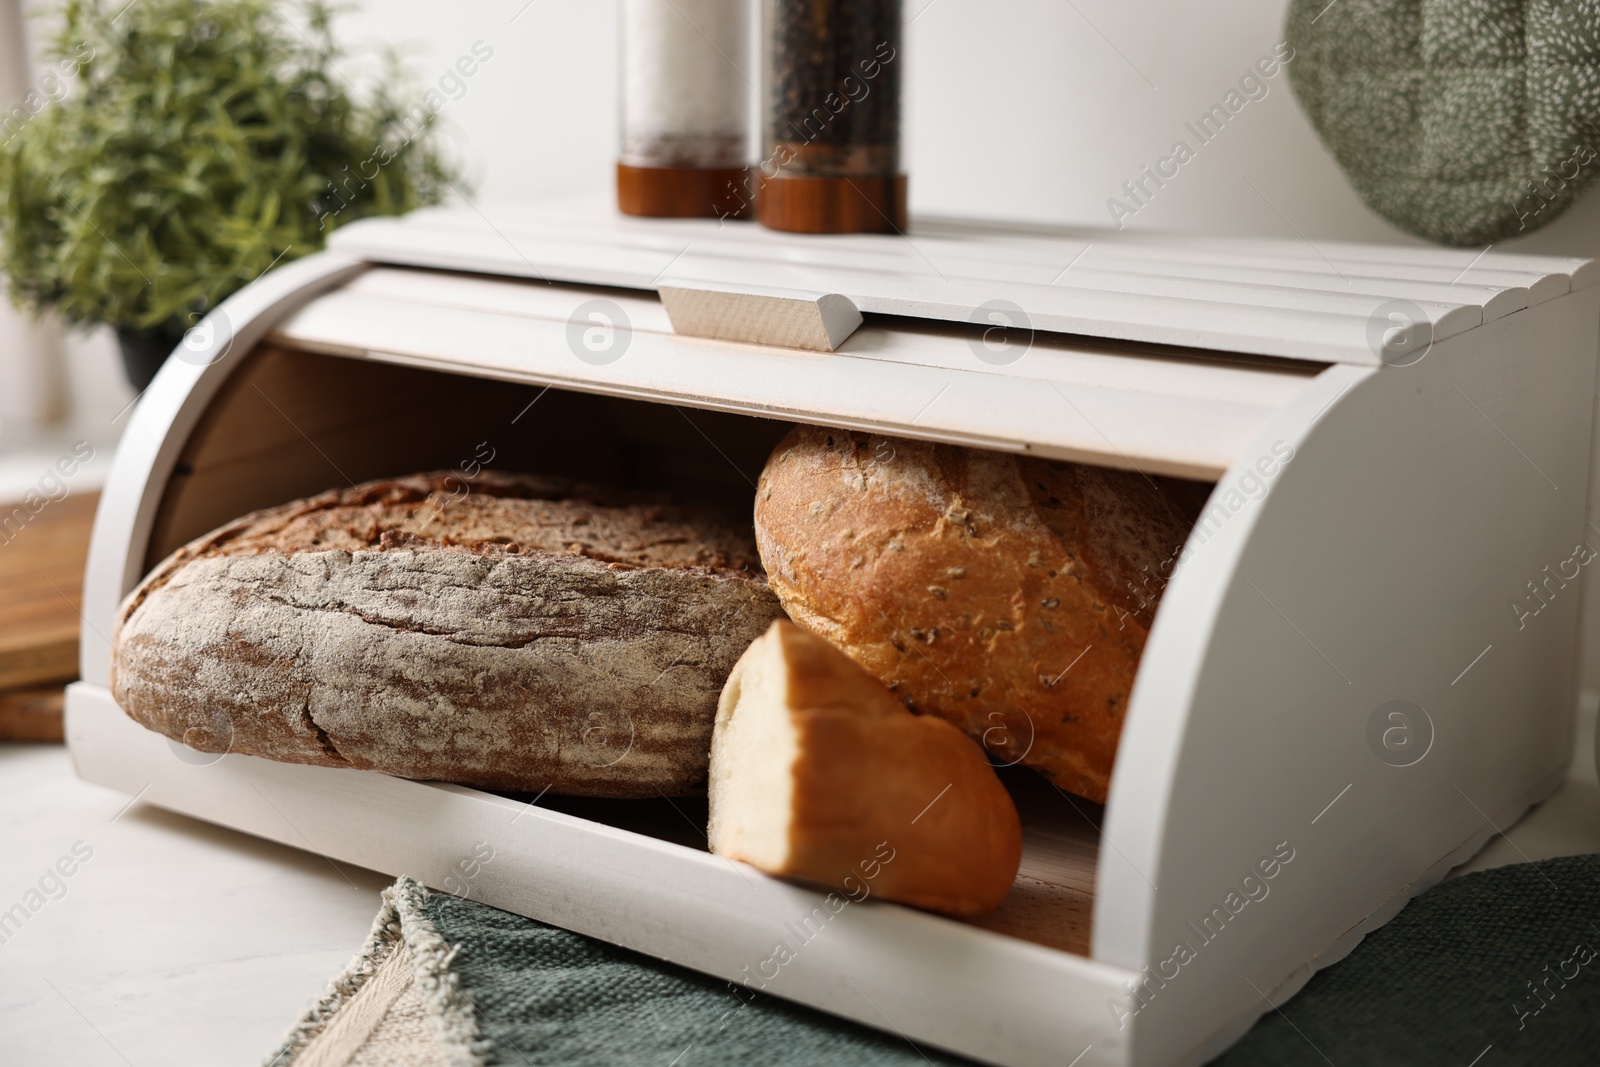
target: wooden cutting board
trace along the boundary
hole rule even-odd
[[[83,572],[98,494],[77,492],[61,500],[50,502],[18,529],[0,526],[0,692],[69,681],[78,676],[78,642]],[[12,514],[13,505],[0,505],[0,518]]]
[[[64,738],[64,722],[63,718],[64,690],[60,683],[17,690],[0,691],[0,741],[25,742],[62,742]]]

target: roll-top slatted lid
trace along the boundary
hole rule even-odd
[[[953,220],[921,219],[907,235],[808,236],[779,233],[749,223],[628,218],[593,201],[551,201],[481,213],[473,208],[432,209],[399,219],[365,220],[340,229],[331,238],[334,248],[379,262],[652,291],[663,285],[746,285],[842,294],[864,313],[1027,326],[1040,331],[1308,360],[1375,365],[1383,331],[1416,316],[1436,341],[1600,281],[1600,261],[1432,248],[1404,248],[1305,240],[1235,239],[1093,230],[1031,229]]]

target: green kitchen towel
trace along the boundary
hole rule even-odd
[[[406,877],[389,889],[368,943],[327,995],[300,1020],[268,1063],[273,1067],[476,1067],[487,1064],[574,1065],[648,1064],[657,1067],[755,1063],[785,1065],[955,1064],[968,1062],[890,1033],[872,1030],[456,896],[429,892]],[[1595,1065],[1600,1053],[1600,856],[1579,856],[1495,869],[1443,883],[1419,897],[1342,961],[1318,974],[1298,996],[1268,1014],[1215,1064],[1219,1067],[1356,1067],[1397,1064],[1413,1067],[1501,1067],[1512,1064]]]
[[[477,1067],[481,1064],[516,1065],[699,1067],[712,1064],[857,1065],[950,1065],[968,1062],[937,1050],[770,997],[623,949],[451,895],[429,891],[404,876],[388,889],[368,943],[327,995],[303,1017],[269,1061],[269,1067]],[[434,1019],[431,1033],[417,1022]]]
[[[1367,936],[1347,959],[1318,973],[1296,997],[1261,1019],[1245,1038],[1214,1063],[1214,1067],[1356,1067],[1394,1064],[1409,1067],[1505,1067],[1519,1065],[1590,1067],[1600,1063],[1600,857],[1591,854],[1495,868],[1442,883],[1413,900],[1394,920]]]
[[[1529,233],[1563,213],[1600,173],[1600,0],[1292,0],[1285,35],[1294,55],[1288,66],[1294,90],[1313,125],[1367,206],[1396,225],[1425,238],[1450,245],[1481,245]]]

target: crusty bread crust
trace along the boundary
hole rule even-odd
[[[190,544],[160,564],[124,603],[113,640],[112,690],[120,706],[139,723],[195,748],[520,791],[620,797],[703,793],[716,696],[739,654],[781,611],[760,572],[749,533],[738,521],[651,497],[542,478],[483,474],[469,483],[446,472],[370,483],[248,515]]]
[[[950,720],[1004,761],[1027,764],[1073,793],[1104,802],[1129,694],[1160,592],[1192,524],[1168,494],[1141,474],[818,427],[799,427],[776,447],[760,479],[755,510],[756,539],[771,585],[793,620],[832,642],[884,683],[910,708]]]
[[[713,746],[710,841],[714,851],[761,866],[771,874],[822,883],[860,900],[870,896],[962,917],[993,911],[1010,891],[1021,861],[1021,827],[1015,806],[979,746],[942,719],[910,714],[879,681],[825,641],[786,621],[777,621],[745,654],[726,687]],[[768,769],[738,761],[735,746],[723,744],[736,716],[765,716],[771,728],[792,730],[796,742],[788,779],[787,842],[750,841],[737,812],[727,814],[730,805],[759,803],[761,794],[774,788]],[[766,686],[748,684],[759,673]],[[764,670],[750,669],[764,656]]]

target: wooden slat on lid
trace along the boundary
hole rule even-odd
[[[1488,249],[1453,249],[1421,244],[1388,245],[1331,240],[1279,239],[1126,230],[1120,231],[1046,224],[926,216],[917,218],[916,235],[980,240],[987,243],[1019,245],[1055,241],[1075,241],[1119,247],[1144,247],[1162,250],[1187,249],[1201,252],[1266,257],[1285,255],[1331,259],[1335,262],[1369,263],[1394,267],[1429,266],[1460,273],[1481,270],[1522,272],[1539,276],[1561,275],[1570,278],[1570,289],[1581,289],[1600,282],[1600,259],[1498,252]]]
[[[1449,269],[1474,270],[1480,269],[1516,271],[1542,275],[1567,275],[1572,290],[1583,289],[1600,282],[1600,260],[1583,257],[1550,256],[1434,247],[1390,246],[1359,243],[1329,242],[1336,252],[1354,261],[1385,262],[1431,266]],[[1233,248],[1249,253],[1257,251],[1258,242],[1248,239],[1218,239],[1217,246]],[[1329,247],[1319,242],[1319,249]]]
[[[1408,301],[1429,321],[1435,341],[1556,296],[1600,274],[1588,261],[1320,242],[1217,239],[1084,230],[1022,230],[940,220],[920,226],[910,235],[804,236],[715,221],[626,218],[604,207],[556,203],[497,211],[494,223],[474,211],[428,210],[401,220],[368,220],[337,232],[335,246],[377,261],[638,289],[684,280],[840,293],[865,312],[967,322],[996,300],[1019,306],[1035,330],[1291,358],[1378,365],[1371,334],[1380,308],[1390,300]]]
[[[1019,264],[1058,271],[1092,246],[1094,255],[1113,251],[1158,263],[1177,256],[1200,262],[1238,262],[1265,268],[1282,260],[1303,262],[1306,269],[1338,279],[1351,268],[1376,277],[1410,278],[1495,286],[1520,286],[1539,279],[1560,279],[1562,292],[1600,283],[1600,260],[1414,245],[1386,245],[1328,240],[1241,238],[1009,222],[920,217],[905,238],[887,240],[881,235],[840,235],[802,239],[750,226],[676,226],[669,220],[630,220],[587,198],[511,206],[495,213],[494,230],[511,238],[562,237],[626,247],[667,249],[674,253],[691,243],[698,249],[745,248],[782,259],[923,273],[932,267],[943,273],[965,261],[990,263],[990,273]],[[446,208],[408,215],[406,225],[458,232],[464,215]],[[1519,278],[1505,283],[1488,280],[1501,275]]]
[[[1328,240],[1242,238],[922,217],[904,238],[887,239],[879,235],[839,235],[801,239],[751,226],[690,224],[625,218],[587,199],[508,207],[497,212],[493,229],[507,238],[599,241],[616,247],[681,251],[688,243],[701,250],[747,250],[751,256],[777,256],[787,260],[922,273],[947,273],[967,261],[991,264],[984,274],[1019,265],[1058,271],[1090,248],[1092,255],[1117,254],[1159,263],[1176,257],[1196,262],[1231,262],[1266,268],[1285,260],[1303,263],[1304,268],[1342,281],[1340,271],[1403,279],[1433,280],[1499,287],[1525,285],[1534,280],[1560,278],[1562,292],[1600,283],[1600,260],[1413,245],[1390,246]],[[445,209],[416,212],[405,219],[407,227],[457,232],[476,217]],[[1488,280],[1502,275],[1519,279],[1502,283]]]
[[[1465,268],[1375,260],[1338,254],[1324,255],[1311,246],[1285,247],[1270,259],[1259,255],[1159,246],[1077,240],[954,241],[925,237],[862,248],[829,243],[798,248],[716,235],[686,242],[679,236],[618,232],[609,236],[616,248],[674,256],[686,253],[725,259],[730,271],[743,261],[769,262],[777,252],[779,262],[825,269],[863,270],[981,282],[1016,282],[1141,293],[1164,278],[1189,278],[1242,287],[1219,296],[1220,300],[1246,303],[1266,285],[1304,290],[1308,307],[1317,295],[1371,295],[1379,298],[1483,305],[1484,322],[1568,291],[1567,276],[1485,268],[1481,263]],[[540,240],[591,240],[582,231],[563,227],[512,227],[506,232]],[[1133,285],[1132,278],[1146,279],[1147,287]]]
[[[1333,292],[1382,299],[1405,299],[1452,304],[1475,304],[1483,308],[1483,323],[1567,292],[1565,277],[1494,272],[1493,277],[1474,276],[1474,280],[1460,280],[1439,267],[1382,267],[1345,261],[1339,269],[1319,261],[1286,261],[1273,267],[1261,266],[1261,261],[1240,256],[1169,256],[1158,262],[1134,258],[1115,250],[1104,253],[1097,248],[1084,255],[1072,272],[1124,272],[1142,277],[1190,278],[1252,286],[1257,291],[1287,288],[1325,293],[1334,285]]]
[[[744,228],[730,227],[686,242],[680,234],[634,233],[624,228],[604,231],[611,249],[668,262],[671,277],[681,277],[686,268],[713,261],[707,269],[722,277],[746,277],[749,269],[770,273],[774,262],[792,269],[791,277],[830,279],[840,270],[896,274],[1009,292],[1012,282],[1136,295],[1197,296],[1193,280],[1210,284],[1198,296],[1224,303],[1349,313],[1353,306],[1363,319],[1384,301],[1398,298],[1426,304],[1481,306],[1481,317],[1470,324],[1497,318],[1567,291],[1565,277],[1476,270],[1472,282],[1459,281],[1460,270],[1347,261],[1342,268],[1305,250],[1305,256],[1265,266],[1261,257],[1175,251],[1156,254],[1136,246],[1122,249],[1089,243],[1024,240],[979,245],[974,242],[917,237],[914,242],[878,242],[870,248],[844,247],[840,239],[797,247],[741,237]],[[573,225],[511,225],[502,229],[503,235],[559,244],[593,244],[594,234]],[[1447,325],[1436,337],[1453,332]]]
[[[1175,282],[1166,296],[1008,282],[1001,283],[769,262],[740,262],[732,273],[726,261],[686,250],[674,256],[661,252],[623,252],[597,244],[523,243],[512,250],[500,235],[489,232],[402,231],[370,229],[359,244],[347,240],[342,247],[385,262],[634,289],[651,289],[678,279],[740,281],[754,286],[836,292],[851,299],[862,312],[968,323],[994,300],[1007,300],[1019,306],[1034,330],[1298,359],[1375,365],[1380,361],[1368,341],[1369,321],[1382,299],[1370,298],[1363,310],[1349,310],[1338,294],[1328,293],[1323,310],[1277,308],[1265,304],[1182,298]],[[1419,303],[1439,340],[1480,324],[1481,306]],[[1256,299],[1242,286],[1240,301]]]
[[[1454,296],[1421,296],[1425,299],[1492,300],[1503,293],[1524,294],[1523,306],[1540,303],[1570,291],[1569,276],[1485,267],[1481,263],[1467,267],[1373,261],[1346,257],[1323,258],[1310,249],[1289,250],[1267,262],[1259,255],[1167,247],[1158,251],[1119,247],[1093,247],[1080,262],[1087,266],[1114,265],[1149,272],[1161,271],[1245,279],[1257,273],[1305,275],[1305,284],[1362,291],[1377,289],[1387,296],[1401,299],[1415,296],[1414,289],[1444,290]],[[1486,321],[1509,311],[1486,313]]]

